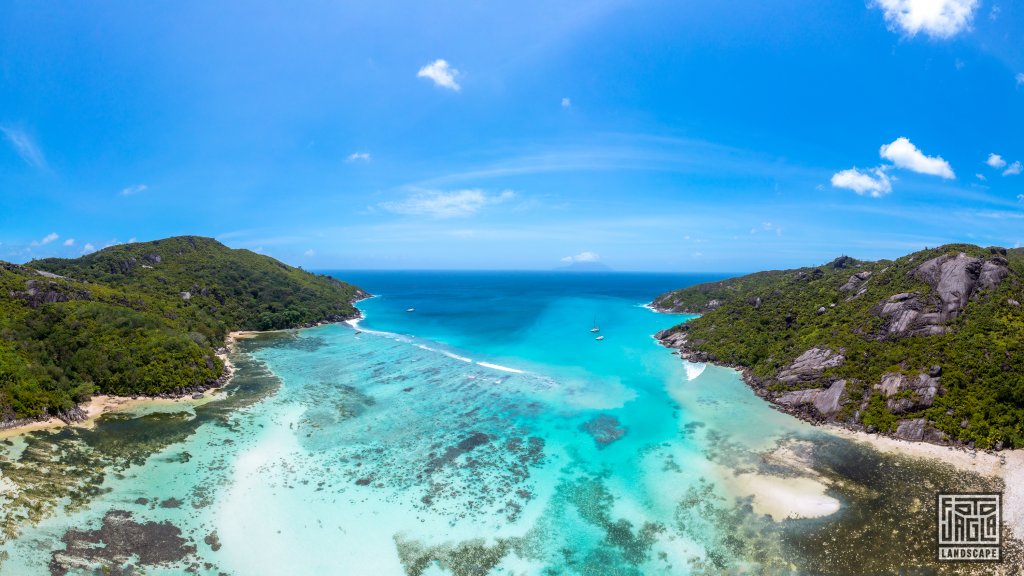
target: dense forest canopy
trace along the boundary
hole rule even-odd
[[[127,395],[171,392],[217,380],[224,368],[215,352],[229,331],[282,329],[350,318],[358,314],[352,303],[367,295],[359,288],[323,275],[313,274],[247,250],[233,250],[212,239],[187,236],[149,242],[117,245],[77,259],[39,259],[21,266],[0,261],[0,421],[67,412],[94,393]]]

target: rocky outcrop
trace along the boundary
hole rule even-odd
[[[914,276],[925,282],[935,289],[941,302],[939,313],[940,322],[946,322],[956,317],[966,305],[976,289],[990,289],[998,285],[1009,273],[1006,260],[999,256],[989,260],[971,257],[961,253],[955,256],[945,255],[934,258],[925,262],[914,271]]]
[[[25,291],[9,291],[10,296],[24,301],[31,308],[37,308],[45,304],[82,300],[91,300],[91,293],[86,290],[72,288],[56,282],[45,282],[33,280],[27,280]]]
[[[946,324],[958,317],[971,298],[980,292],[998,286],[1009,274],[1006,259],[999,255],[986,259],[959,254],[955,255],[944,255],[933,258],[921,264],[910,273],[916,278],[932,287],[933,294],[924,299],[918,292],[909,292],[893,295],[874,309],[876,314],[888,320],[884,335],[889,337],[938,335],[946,333],[950,329]]]
[[[883,375],[881,382],[874,387],[887,397],[887,407],[892,413],[897,414],[930,407],[939,391],[939,382],[937,377],[923,373],[911,378],[899,373],[890,373]]]
[[[895,436],[898,438],[911,441],[937,443],[944,443],[946,439],[945,435],[940,431],[929,424],[925,418],[918,418],[916,419],[906,419],[898,421]]]
[[[778,376],[779,381],[788,384],[795,384],[815,381],[820,378],[825,369],[836,367],[843,363],[844,356],[840,353],[828,349],[818,348],[811,348],[796,358],[790,366],[780,372]]]
[[[870,277],[873,273],[870,271],[862,271],[850,276],[847,282],[839,288],[840,291],[849,292],[859,290]]]
[[[793,391],[784,393],[775,399],[778,404],[789,407],[812,406],[817,411],[817,415],[826,419],[836,414],[841,409],[841,402],[846,384],[845,380],[834,381],[828,388],[819,388]]]

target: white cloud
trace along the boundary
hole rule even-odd
[[[516,193],[510,190],[503,191],[499,194],[488,194],[479,189],[467,189],[450,192],[430,191],[417,193],[402,201],[380,203],[380,207],[390,212],[407,215],[423,215],[438,218],[465,217],[473,215],[486,206],[504,203],[516,197]]]
[[[1024,165],[1019,161],[1015,161],[1003,172],[1003,176],[1017,175],[1021,174],[1024,169]]]
[[[95,251],[95,249],[94,245],[90,243],[86,243],[83,248],[82,252],[83,254],[87,254]]]
[[[832,176],[831,183],[833,187],[849,189],[860,195],[868,194],[872,197],[880,197],[891,192],[892,188],[890,179],[885,173],[884,169],[880,167],[865,171],[854,168],[841,171]]]
[[[64,246],[69,247],[73,246],[75,243],[75,239],[73,238],[67,238],[63,243]]]
[[[304,252],[304,256],[309,257],[311,257],[315,255],[315,251],[313,249],[309,249]]]
[[[982,181],[986,181],[987,179],[984,175],[980,173],[976,173],[975,175],[977,179],[978,179]]]
[[[1016,83],[1018,87],[1022,85],[1024,85],[1024,73],[1017,73],[1015,77]]]
[[[882,9],[890,30],[895,31],[899,30],[911,38],[921,32],[933,38],[948,39],[970,28],[980,0],[875,0],[874,5]]]
[[[897,167],[907,169],[919,173],[937,176],[947,179],[955,178],[954,172],[948,162],[940,157],[930,157],[925,155],[905,137],[899,137],[891,143],[880,147],[880,156],[894,163]]]
[[[346,157],[346,162],[352,163],[353,162],[369,162],[371,159],[371,154],[367,152],[355,152]]]
[[[30,136],[23,131],[15,128],[4,126],[0,126],[0,131],[2,131],[8,141],[25,163],[34,168],[41,169],[46,169],[46,162],[41,150]]]
[[[1006,161],[999,155],[994,153],[990,153],[986,161],[986,164],[993,168],[997,169],[1002,168],[1006,165]]]
[[[1024,194],[1018,194],[1017,197],[1018,201],[1023,202],[1024,202]]]
[[[596,253],[591,251],[584,251],[574,256],[568,256],[561,258],[561,262],[565,263],[582,262],[596,262],[600,260],[600,256]]]
[[[43,246],[51,243],[59,239],[61,237],[56,232],[52,232],[39,240],[34,240],[29,244],[34,247],[37,246]]]
[[[561,100],[561,107],[564,108],[570,108],[572,104],[570,98],[564,96]]]
[[[144,184],[135,184],[122,189],[121,194],[126,196],[131,195],[137,194],[148,190],[148,186]]]
[[[447,61],[443,59],[438,59],[433,62],[421,68],[417,73],[417,77],[428,78],[434,82],[437,86],[457,91],[461,89],[455,78],[459,75],[459,71],[451,67]]]

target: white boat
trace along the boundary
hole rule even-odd
[[[596,337],[595,340],[600,341],[604,340],[606,338],[602,335],[600,335]]]
[[[410,313],[415,311],[415,308],[409,308],[405,311],[407,312],[411,312]]]
[[[591,328],[590,332],[592,333],[596,333],[600,332],[600,329],[596,321],[596,316],[595,316],[593,324],[593,328]]]

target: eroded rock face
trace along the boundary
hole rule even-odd
[[[55,282],[45,282],[33,280],[27,280],[25,291],[10,291],[9,295],[13,298],[22,299],[30,308],[37,308],[45,304],[49,304],[77,300],[91,300],[91,295],[88,291],[69,287]]]
[[[798,356],[791,365],[779,373],[778,381],[788,384],[816,381],[821,376],[824,370],[838,366],[845,360],[843,355],[828,349],[818,348],[813,348]]]
[[[942,432],[931,426],[927,422],[925,418],[918,418],[916,419],[907,419],[898,421],[895,436],[902,439],[913,441],[922,441],[936,443],[941,443],[945,442],[945,436]]]
[[[914,275],[927,283],[937,291],[942,304],[940,308],[940,321],[945,322],[956,317],[966,304],[976,289],[990,289],[999,284],[1009,273],[1005,259],[997,257],[987,261],[961,253],[955,256],[944,255],[929,260],[914,270]]]
[[[875,386],[887,397],[887,407],[894,415],[923,408],[930,407],[939,391],[939,385],[938,378],[922,373],[913,378],[909,378],[899,373],[888,373],[883,376],[881,382]],[[907,391],[911,393],[902,395],[898,393]],[[898,395],[903,397],[894,397]]]
[[[844,393],[846,384],[846,380],[838,380],[827,388],[819,388],[787,392],[781,395],[776,399],[777,403],[787,406],[811,405],[821,417],[828,418],[837,413],[841,406],[840,401]]]
[[[931,286],[935,295],[926,300],[916,292],[894,294],[874,310],[878,315],[889,319],[886,332],[890,336],[938,335],[948,332],[947,323],[957,317],[972,297],[979,291],[994,288],[1009,274],[1006,260],[999,255],[987,260],[960,253],[956,256],[944,255],[928,260],[913,270],[913,276]]]
[[[840,289],[840,291],[848,292],[851,291],[855,291],[861,288],[871,275],[872,271],[863,271],[855,274],[851,275],[847,282]]]

